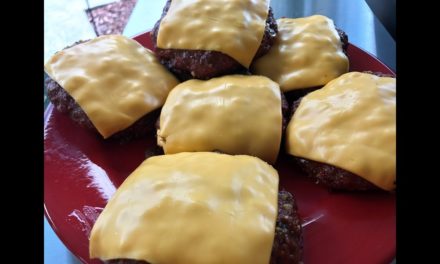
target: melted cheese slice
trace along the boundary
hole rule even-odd
[[[148,113],[162,106],[170,90],[178,83],[177,79],[162,66],[151,51],[145,48],[135,41],[120,35],[106,35],[58,52],[45,64],[45,70],[49,76],[64,88],[74,99],[84,111],[101,135],[106,138],[119,131],[123,130],[131,125],[137,120]]]
[[[163,18],[160,24],[157,41],[157,47],[167,49],[208,50],[221,52],[228,55],[233,58],[245,67],[248,68],[260,45],[263,38],[269,7],[269,0],[173,0],[169,8],[168,12]]]
[[[370,74],[355,72],[349,72],[330,82],[324,87],[305,96],[302,100],[287,128],[287,152],[293,155],[336,166],[351,172],[367,180],[385,190],[395,190],[396,167],[396,78],[380,77]]]
[[[332,20],[324,16],[318,15],[313,16],[293,19],[287,18],[277,19],[278,33],[275,43],[267,54],[256,60],[252,67],[253,72],[257,74],[267,76],[278,83],[283,91],[287,91],[306,88],[323,85],[335,78],[348,71],[349,65],[348,59],[342,49],[342,43]]]
[[[90,257],[104,260],[115,259],[133,259],[162,264],[214,264],[218,263],[239,264],[265,264],[269,263],[273,243],[277,212],[278,174],[271,166],[257,158],[246,156],[235,156],[206,152],[157,156],[147,159],[124,181],[98,218],[92,230],[90,240]]]
[[[255,156],[271,163],[275,163],[281,142],[282,126],[281,93],[278,84],[263,76],[252,76],[232,75],[212,79],[207,81],[195,80],[189,80],[175,87],[167,99],[162,110],[160,118],[160,128],[157,132],[158,145],[162,146],[166,154],[190,151],[219,151],[230,154],[245,154]]]

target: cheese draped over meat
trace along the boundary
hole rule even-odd
[[[277,19],[278,29],[278,34],[274,44],[267,54],[256,60],[252,67],[254,73],[266,76],[277,82],[283,91],[287,91],[323,85],[335,78],[348,71],[349,66],[348,57],[343,53],[342,44],[340,38],[332,20],[324,16],[318,15],[294,19],[288,18]]]
[[[143,260],[150,263],[173,264],[218,264],[222,263],[235,264],[251,263],[256,264],[269,264],[274,236],[277,212],[278,174],[271,166],[257,158],[248,156],[234,156],[204,152],[157,156],[147,159],[126,179],[113,196],[97,220],[92,230],[90,240],[90,257],[104,260],[117,259],[128,259]]]
[[[162,106],[170,90],[178,83],[177,79],[162,66],[151,51],[145,48],[135,41],[120,35],[107,35],[98,37],[70,48],[60,51],[53,55],[45,65],[45,71],[54,80],[74,99],[83,110],[101,135],[106,138],[119,131],[126,129],[141,117]]]
[[[396,170],[396,78],[380,77],[368,73],[350,72],[330,82],[326,86],[303,97],[287,128],[286,135],[287,152],[292,155],[332,165],[349,171],[385,190],[391,190],[395,189]]]
[[[207,81],[191,80],[184,82],[175,87],[166,100],[160,116],[160,128],[157,132],[158,145],[162,146],[166,154],[190,151],[219,151],[230,154],[244,154],[258,157],[270,163],[275,163],[281,142],[282,126],[281,93],[278,84],[263,76],[252,76],[232,75],[212,79]]]
[[[160,24],[157,41],[157,47],[167,49],[205,50],[221,52],[228,55],[237,61],[245,67],[248,68],[260,45],[264,34],[269,7],[270,0],[173,0],[166,15],[162,19]]]

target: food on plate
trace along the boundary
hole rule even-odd
[[[310,88],[324,85],[333,79],[347,72],[349,68],[349,60],[345,53],[348,45],[348,40],[347,36],[343,31],[336,29],[332,20],[327,17],[320,15],[314,15],[309,17],[297,18],[282,18],[277,20],[278,30],[279,31],[274,44],[267,54],[254,61],[251,68],[253,73],[266,76],[278,83],[284,92],[292,91],[300,89]]]
[[[244,263],[263,264],[300,263],[302,256],[302,230],[295,200],[288,191],[278,191],[279,177],[277,171],[259,158],[243,155],[234,156],[210,152],[187,152],[177,154],[157,156],[145,160],[122,184],[108,203],[94,225],[91,233],[89,250],[91,258],[98,258],[109,263],[158,263],[167,264]]]
[[[162,64],[182,80],[193,79],[208,79],[213,77],[235,73],[243,73],[248,69],[253,59],[261,56],[268,52],[274,41],[278,30],[268,0],[217,1],[201,0],[186,1],[180,0],[169,0],[164,8],[161,19],[157,22],[152,32],[152,38],[156,49],[156,53]]]
[[[157,132],[157,142],[164,150],[165,155],[182,152],[205,151],[217,151],[229,154],[244,154],[258,157],[270,163],[274,163],[277,158],[281,142],[283,121],[281,92],[278,84],[263,76],[228,75],[207,80],[188,80],[176,86],[170,93],[161,111],[159,125]]]
[[[162,106],[170,90],[180,82],[162,66],[152,52],[135,41],[120,35],[106,35],[84,42],[76,43],[72,46],[54,54],[45,65],[45,71],[48,75],[46,82],[49,98],[58,111],[69,114],[76,123],[97,131],[104,138],[116,138],[129,139],[142,136],[152,129],[159,113],[157,109]]]
[[[295,103],[293,107],[294,112],[286,131],[286,151],[295,157],[307,174],[318,182],[338,190],[368,190],[379,189],[390,191],[395,190],[396,167],[396,78],[382,77],[367,73],[349,72],[333,80],[321,89],[311,92]]]

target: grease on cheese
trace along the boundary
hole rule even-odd
[[[267,76],[278,83],[283,91],[287,91],[323,85],[335,78],[348,71],[349,63],[347,56],[343,52],[340,38],[332,20],[324,16],[318,15],[313,16],[293,19],[287,18],[277,19],[278,34],[274,44],[268,53],[262,57],[256,60],[252,67],[256,74]]]
[[[245,156],[232,156],[223,154],[197,152],[158,156],[147,159],[124,181],[98,218],[92,230],[90,240],[90,257],[104,260],[115,259],[130,259],[143,260],[150,263],[173,264],[214,264],[218,263],[239,264],[247,263],[258,264],[269,264],[274,236],[277,212],[278,174],[271,166],[255,157]]]
[[[264,35],[265,27],[265,22],[268,16],[269,4],[270,0],[173,0],[166,15],[163,18],[160,24],[157,41],[157,47],[167,49],[208,50],[221,52],[230,56],[247,68],[248,68],[259,47]]]
[[[166,154],[170,154],[188,151],[211,151],[218,150],[224,153],[233,154],[245,154],[255,156],[273,164],[276,160],[281,141],[282,130],[281,92],[278,84],[263,76],[252,76],[232,75],[212,79],[207,81],[191,80],[184,82],[175,87],[168,97],[162,109],[160,120],[160,128],[157,132],[158,145],[162,146]]]
[[[360,176],[381,188],[390,191],[395,189],[396,165],[396,78],[382,77],[364,73],[352,72],[343,75],[332,81],[322,88],[305,96],[302,100],[287,128],[286,135],[286,142],[287,150],[290,154],[339,167]]]
[[[71,95],[87,115],[100,134],[105,138],[128,127],[144,115],[162,106],[170,90],[178,83],[177,79],[162,66],[151,51],[145,48],[135,41],[120,35],[106,35],[58,52],[52,56],[45,66],[45,70],[50,77],[63,87],[66,92]]]

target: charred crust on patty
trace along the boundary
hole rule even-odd
[[[278,195],[278,213],[276,221],[275,236],[271,255],[270,264],[292,264],[301,263],[303,251],[303,241],[301,220],[298,214],[298,210],[296,201],[291,193],[282,189]]]
[[[302,169],[304,171],[305,171],[310,178],[314,179],[317,184],[321,184],[326,186],[333,190],[338,191],[376,191],[380,190],[380,189],[368,181],[357,175],[343,169],[331,165],[302,158],[296,157],[295,158],[296,161]]]
[[[281,97],[282,123],[282,134],[284,135],[290,118],[289,105],[285,95],[282,91],[281,93]]]
[[[71,96],[55,81],[51,77],[47,76],[45,80],[45,84],[47,89],[47,94],[48,98],[52,103],[57,110],[62,113],[68,114],[72,120],[81,126],[90,129],[96,129],[92,123],[83,110]]]
[[[163,10],[162,16],[156,23],[151,33],[156,55],[162,64],[176,76],[179,80],[183,81],[195,78],[205,80],[215,77],[225,75],[239,73],[243,73],[248,70],[228,55],[217,51],[197,50],[162,49],[157,47],[157,38],[161,21],[168,11],[172,0],[168,0]],[[264,35],[260,45],[253,60],[267,53],[273,44],[278,32],[277,24],[272,12],[272,8],[269,8]]]
[[[349,43],[348,40],[348,35],[342,30],[338,28],[335,28],[338,33],[342,46],[343,53],[347,55],[347,51]]]
[[[271,253],[270,264],[297,264],[302,263],[301,261],[303,253],[303,237],[302,233],[301,220],[298,214],[297,204],[293,195],[287,191],[281,190],[278,194],[278,213],[276,221],[275,234],[274,240]],[[110,264],[149,264],[148,262],[140,260],[126,259],[115,259],[106,261],[103,263]]]

